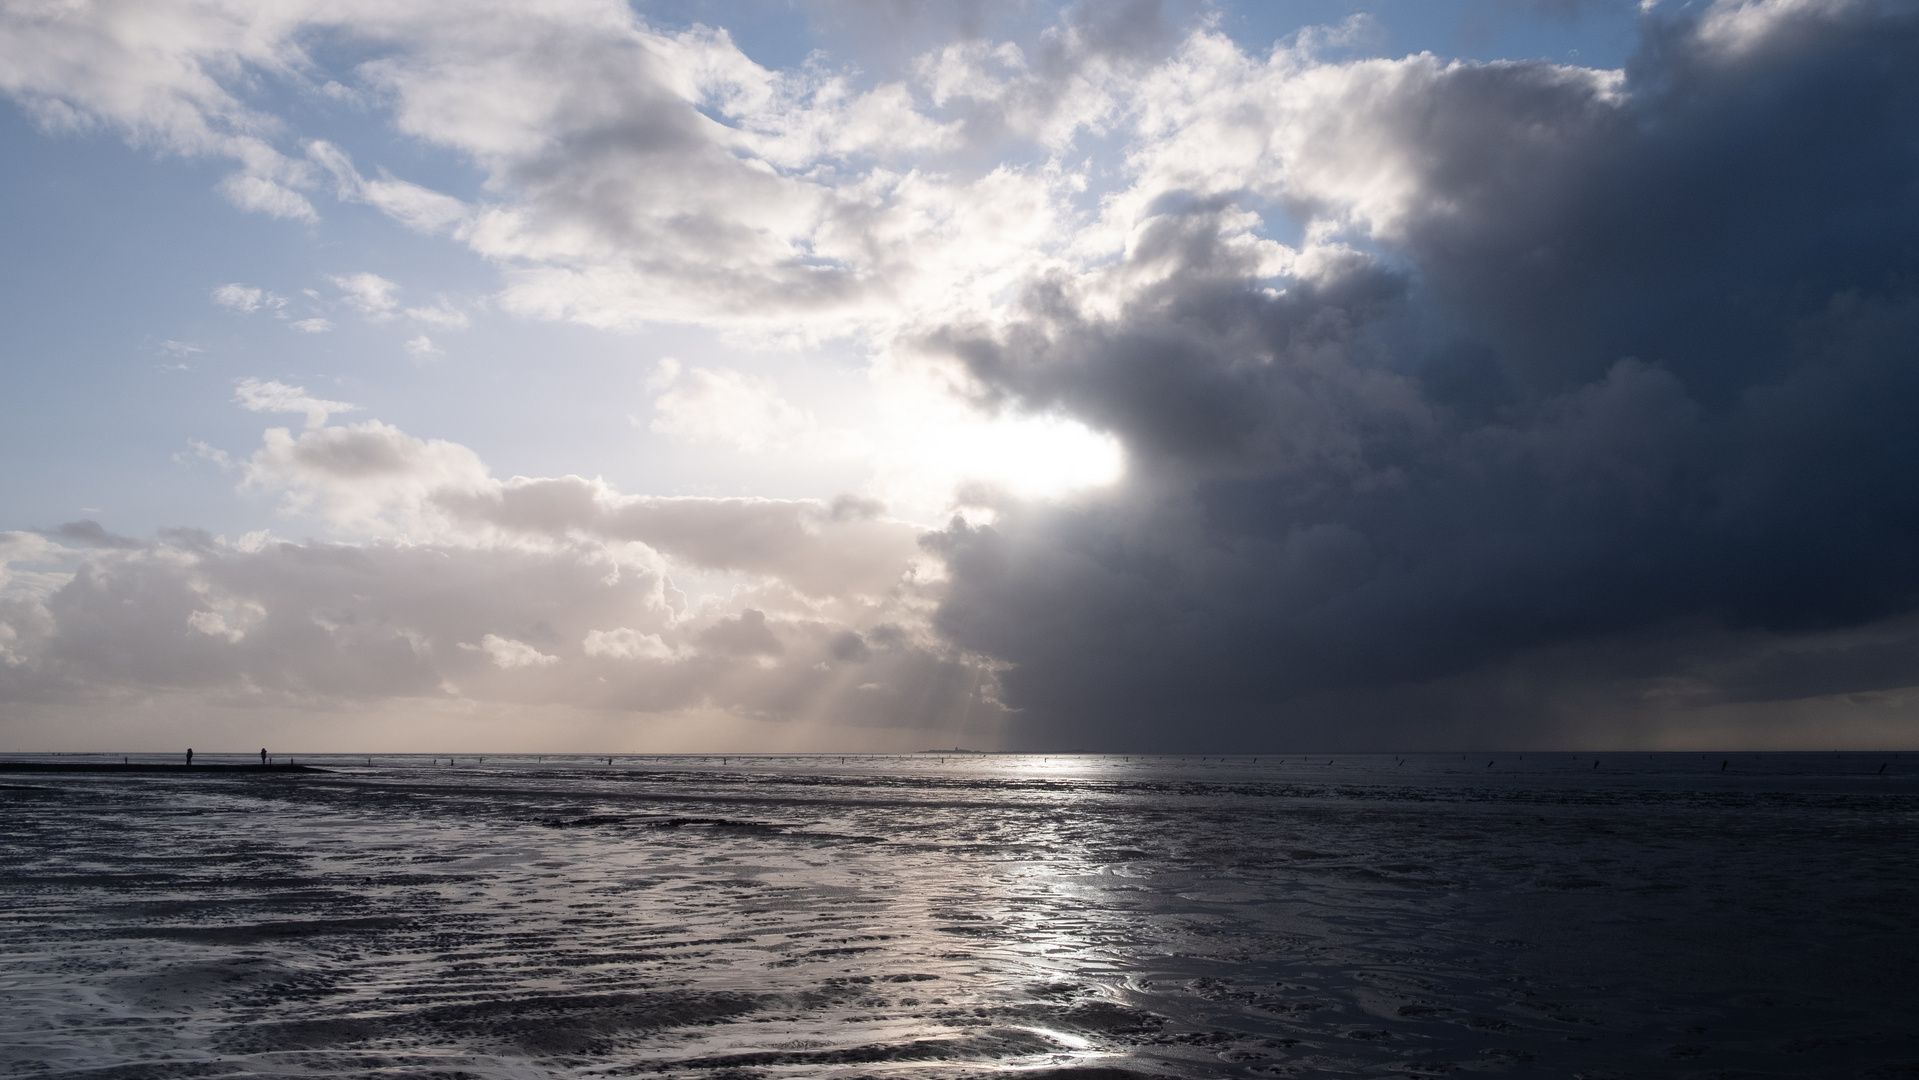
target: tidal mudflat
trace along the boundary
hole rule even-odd
[[[1919,1076],[1919,755],[1457,755],[1228,758],[962,756],[654,758],[301,757],[317,774],[0,774],[0,1071],[19,1076],[768,1077],[955,1077],[1007,1072],[1166,1076]]]

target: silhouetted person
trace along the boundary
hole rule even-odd
[[[190,767],[192,763],[194,752],[191,748],[188,748],[186,752],[186,764]]]
[[[266,749],[262,748],[260,752],[260,758],[262,767],[266,766],[268,759],[268,754]]]

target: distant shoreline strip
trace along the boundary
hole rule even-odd
[[[237,773],[244,774],[267,773],[322,773],[330,770],[295,764],[198,764],[194,765],[155,763],[104,763],[30,762],[0,761],[0,773]]]

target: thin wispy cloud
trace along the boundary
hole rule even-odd
[[[358,405],[318,398],[308,394],[305,388],[248,377],[237,381],[233,400],[243,408],[255,412],[305,414],[308,427],[322,427],[330,414],[357,410]]]
[[[399,305],[398,299],[399,287],[396,283],[369,272],[360,272],[349,275],[334,276],[330,279],[341,292],[343,299],[361,314],[369,319],[380,320],[392,318]]]
[[[250,313],[263,309],[276,310],[285,306],[286,300],[261,288],[237,283],[229,283],[215,287],[210,295],[216,304],[243,313]]]

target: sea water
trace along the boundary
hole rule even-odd
[[[1919,1076],[1919,754],[1533,754],[1175,757],[971,755],[716,757],[299,756],[327,773],[280,775],[0,774],[0,1071],[21,1076],[751,1077],[1056,1075],[1103,1076]]]

